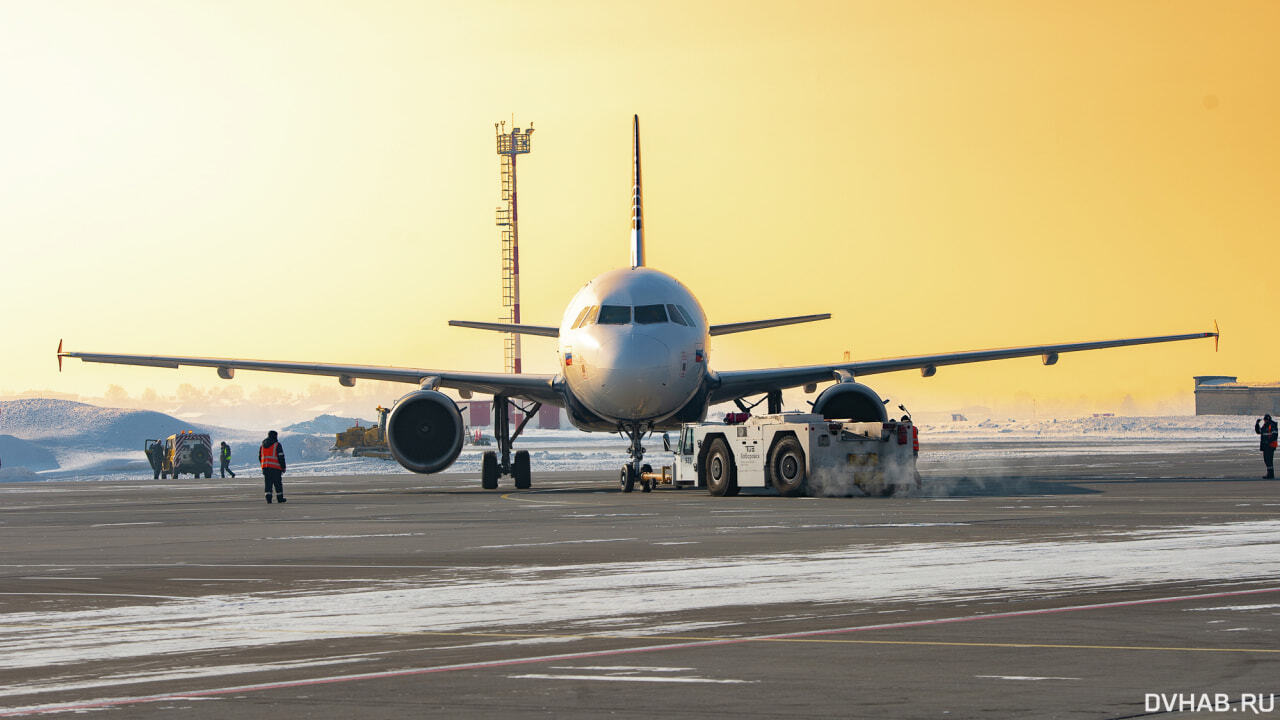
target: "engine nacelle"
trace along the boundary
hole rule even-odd
[[[828,419],[840,419],[858,422],[886,422],[888,418],[884,403],[877,393],[867,386],[854,382],[841,382],[828,387],[818,396],[813,405],[813,412],[819,414]]]
[[[393,457],[406,469],[419,473],[432,473],[441,471],[451,466],[460,453],[465,435],[465,425],[456,404],[448,396],[433,390],[417,390],[397,400],[386,421],[388,445]]]

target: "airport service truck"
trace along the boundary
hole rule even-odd
[[[728,414],[724,422],[684,424],[675,447],[664,433],[664,447],[674,454],[674,464],[641,474],[640,480],[646,491],[657,486],[706,488],[712,496],[733,496],[742,488],[772,487],[781,495],[852,495],[855,488],[866,495],[885,496],[917,486],[915,429],[910,421],[866,422],[833,421],[816,414],[787,413],[750,417],[743,413]]]

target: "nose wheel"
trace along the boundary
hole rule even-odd
[[[645,434],[652,432],[652,424],[646,425],[637,424],[619,427],[619,432],[629,438],[630,443],[628,451],[632,461],[622,467],[619,474],[620,490],[625,493],[632,493],[637,484],[641,485],[641,490],[646,493],[651,492],[655,484],[644,476],[652,472],[652,466],[642,463],[644,452],[641,440]]]

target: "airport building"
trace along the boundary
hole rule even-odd
[[[1248,415],[1259,416],[1265,413],[1280,415],[1280,383],[1249,384],[1239,383],[1236,376],[1214,376],[1194,376],[1196,415]]]

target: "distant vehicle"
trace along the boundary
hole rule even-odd
[[[803,388],[809,393],[832,381],[813,401],[812,411],[826,418],[887,422],[882,397],[854,378],[913,369],[930,378],[940,367],[1038,355],[1045,366],[1056,365],[1061,355],[1073,352],[1215,337],[1218,331],[1087,342],[1061,343],[861,361],[826,362],[802,366],[712,370],[710,344],[711,337],[828,319],[828,313],[711,324],[694,294],[674,277],[646,265],[643,226],[639,117],[633,119],[633,194],[629,266],[599,275],[579,290],[566,308],[559,326],[451,320],[453,326],[553,338],[557,342],[558,372],[542,374],[445,371],[427,368],[252,360],[232,358],[76,352],[58,350],[58,358],[76,358],[90,362],[175,368],[192,366],[212,368],[223,379],[232,379],[238,370],[333,376],[342,386],[352,387],[358,379],[407,383],[415,388],[396,402],[386,423],[390,452],[401,465],[416,473],[437,473],[451,466],[460,455],[467,429],[456,402],[440,390],[456,389],[464,399],[476,394],[493,396],[495,450],[482,453],[481,487],[496,490],[500,476],[512,475],[516,489],[530,488],[530,453],[512,450],[513,443],[543,404],[565,408],[573,425],[585,431],[623,434],[629,441],[630,462],[619,470],[621,482],[634,484],[643,470],[643,439],[651,433],[703,420],[710,406],[731,401],[745,407],[749,398],[767,402],[768,413],[781,413],[784,388]],[[714,257],[724,276],[734,276],[725,288],[747,287],[744,273],[752,268],[773,292],[786,297],[791,279],[771,275],[770,255],[799,256],[843,267],[851,285],[878,268],[848,261],[843,247],[781,239],[761,257],[726,242]],[[524,420],[513,428],[509,412],[512,406],[524,413]],[[401,332],[420,332],[408,320]],[[833,302],[846,302],[843,293],[832,293]],[[574,248],[558,248],[560,254],[574,253]]]
[[[786,413],[753,417],[743,413],[732,413],[722,422],[684,424],[675,448],[664,434],[664,448],[675,453],[674,464],[655,473],[646,466],[639,479],[645,493],[659,485],[705,488],[713,496],[734,496],[743,488],[773,487],[780,495],[791,497],[812,494],[850,494],[854,487],[871,496],[888,496],[903,488],[918,487],[911,421],[860,422],[834,421],[812,413]],[[622,490],[629,493],[633,488],[622,479]]]
[[[158,473],[162,479],[171,476],[176,479],[182,473],[191,473],[195,478],[203,473],[206,478],[211,478],[213,469],[213,456],[210,435],[188,430],[172,435],[165,439],[162,451],[162,461]]]
[[[353,457],[365,456],[393,460],[387,441],[386,432],[386,420],[389,410],[380,406],[376,410],[380,416],[378,425],[371,427],[363,427],[358,420],[355,425],[344,431],[337,433],[334,446],[330,449],[332,453],[350,450]]]

